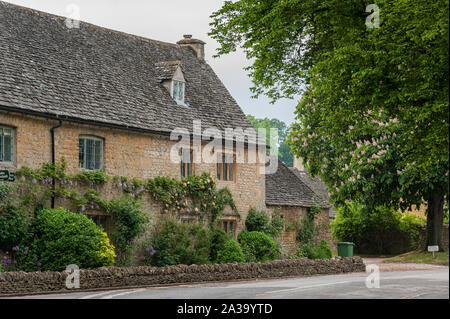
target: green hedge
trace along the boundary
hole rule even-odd
[[[418,216],[408,214],[404,214],[388,208],[380,207],[371,211],[366,211],[362,205],[355,203],[350,203],[346,206],[338,209],[338,213],[336,218],[331,224],[332,234],[340,241],[347,241],[355,243],[354,252],[362,254],[399,254],[419,248],[420,239],[420,235],[426,221]]]

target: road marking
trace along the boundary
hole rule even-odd
[[[412,295],[403,297],[400,299],[413,299],[423,295],[425,295],[428,293],[419,293],[421,294]]]
[[[135,293],[146,290],[146,289],[142,288],[144,289],[140,289],[129,291],[124,292],[116,294],[105,296],[100,299],[110,299],[121,296],[129,294]]]
[[[89,299],[98,297],[104,295],[113,293],[110,291],[106,291],[108,292],[104,292],[90,295],[84,296],[78,299]]]
[[[342,282],[338,282],[321,284],[307,286],[303,286],[294,288],[278,290],[274,291],[265,292],[265,294],[278,293],[280,293],[299,290],[303,289],[319,287],[324,286],[328,286],[338,284],[347,283],[351,283],[355,281],[340,281]]]

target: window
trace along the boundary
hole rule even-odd
[[[184,87],[185,83],[181,81],[173,80],[172,83],[172,98],[178,103],[184,104]]]
[[[14,139],[13,130],[12,128],[4,127],[0,126],[0,162],[12,162],[13,160],[13,155]]]
[[[111,216],[105,215],[88,215],[89,218],[93,220],[96,224],[97,226],[102,227],[105,232],[109,234],[111,233],[112,227],[112,223]]]
[[[103,140],[99,138],[95,137],[85,136],[80,136],[79,141],[79,168],[89,170],[99,170],[103,169]]]
[[[222,221],[222,227],[224,231],[228,234],[234,237],[235,231],[236,222],[232,220],[224,220],[226,221]]]
[[[193,155],[192,150],[188,149],[182,148],[181,155],[181,175],[183,178],[187,178],[189,176],[193,174],[192,166],[193,160]]]
[[[229,181],[233,181],[234,167],[233,159],[233,155],[229,154],[220,154],[218,155],[219,157],[217,163],[217,178],[220,180]]]

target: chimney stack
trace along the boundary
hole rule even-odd
[[[206,43],[198,39],[194,39],[193,40],[192,35],[186,34],[187,35],[183,35],[184,39],[177,42],[177,44],[184,47],[188,47],[193,50],[197,57],[201,60],[205,60],[205,45]]]

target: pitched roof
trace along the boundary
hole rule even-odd
[[[300,179],[318,196],[323,200],[328,202],[329,198],[328,192],[327,191],[326,186],[318,177],[314,178],[311,177],[307,171],[303,171],[299,170],[296,168],[290,168],[291,171]]]
[[[66,28],[65,18],[21,7],[0,1],[0,108],[18,110],[70,119],[79,119],[100,124],[105,123],[126,128],[168,133],[178,126],[192,130],[193,119],[202,119],[202,128],[215,127],[222,130],[228,127],[253,128],[244,113],[208,64],[196,57],[192,50],[177,44],[164,43],[80,22],[80,28]],[[177,61],[182,65],[186,81],[185,96],[190,107],[178,106],[161,83],[161,76],[166,76],[170,69],[163,73],[157,63]]]
[[[276,172],[272,174],[265,174],[266,196],[266,205],[279,206],[293,206],[310,207],[318,205],[325,205],[323,199],[319,197],[292,171],[282,163],[279,159],[275,159],[278,161],[278,167]]]
[[[330,211],[330,216],[335,216],[336,214],[329,203],[330,196],[329,196],[325,183],[322,182],[319,177],[317,177],[313,178],[307,171],[302,171],[296,168],[290,168],[290,170],[312,190],[319,198],[331,208]]]

